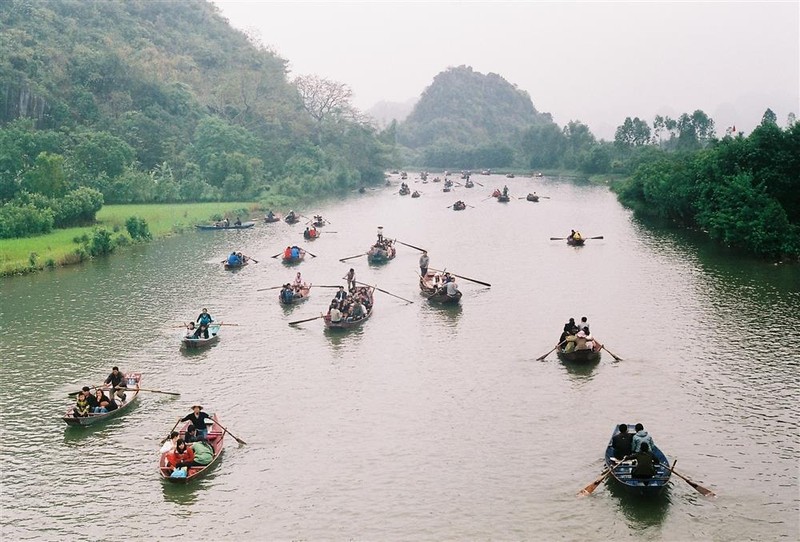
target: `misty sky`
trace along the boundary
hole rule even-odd
[[[365,3],[214,0],[234,27],[255,32],[267,46],[289,62],[290,77],[312,73],[347,84],[354,90],[354,104],[363,111],[380,101],[404,102],[419,95],[439,72],[451,66],[468,65],[483,73],[495,72],[529,93],[538,110],[551,113],[558,124],[581,119],[598,137],[613,138],[614,130],[628,115],[651,121],[655,114],[679,115],[700,108],[713,117],[720,136],[730,124],[747,133],[758,123],[766,107],[773,108],[782,127],[790,111],[800,116],[800,2],[633,2],[629,3],[581,2],[373,2]]]

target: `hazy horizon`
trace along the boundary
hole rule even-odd
[[[237,0],[213,0],[233,26],[259,36],[263,43],[289,62],[290,77],[312,73],[347,84],[354,91],[353,103],[363,111],[380,102],[405,102],[420,95],[438,73],[452,66],[467,65],[482,73],[496,73],[529,93],[537,110],[551,113],[559,126],[576,119],[588,124],[596,136],[612,140],[615,129],[628,116],[637,116],[650,122],[657,113],[674,116],[701,108],[715,120],[718,136],[730,125],[749,133],[769,106],[776,114],[782,127],[790,111],[800,115],[800,2],[633,3],[521,2],[372,3],[268,2]]]

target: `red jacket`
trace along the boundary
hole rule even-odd
[[[195,456],[193,449],[187,445],[183,453],[179,453],[177,449],[167,455],[168,464],[174,467],[181,462],[186,462],[193,461]]]

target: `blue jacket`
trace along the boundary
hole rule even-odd
[[[298,248],[294,247],[291,249],[291,253],[292,259],[298,259],[300,255],[300,252]]]
[[[229,265],[238,265],[240,262],[239,258],[236,254],[232,254],[228,257],[227,261]]]
[[[639,452],[642,443],[648,443],[649,450],[652,454],[655,446],[652,438],[646,430],[641,430],[636,433],[633,437],[632,442],[632,452],[635,453]]]

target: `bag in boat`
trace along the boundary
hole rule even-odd
[[[204,465],[208,465],[213,459],[213,448],[206,442],[199,441],[192,444],[192,448],[195,454],[194,461],[199,464]]]
[[[186,478],[187,476],[187,468],[185,467],[181,467],[183,468],[176,469],[171,473],[170,478]]]

